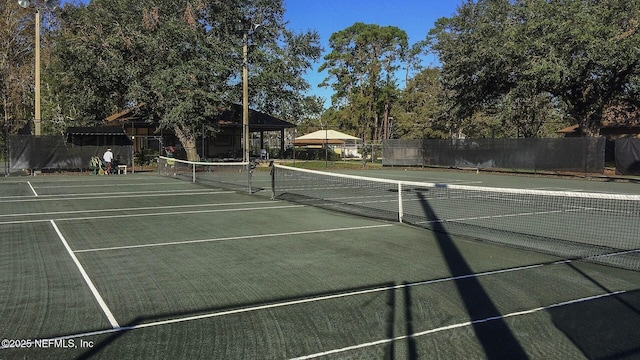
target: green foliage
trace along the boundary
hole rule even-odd
[[[395,135],[399,138],[419,139],[422,138],[445,138],[449,136],[446,120],[441,115],[443,111],[440,99],[443,91],[439,81],[440,71],[435,68],[429,68],[424,70],[411,79],[399,96],[399,100],[395,105],[391,113],[394,120]]]
[[[325,62],[320,66],[319,71],[328,70],[329,76],[320,86],[330,86],[334,91],[332,98],[333,107],[337,110],[332,115],[333,119],[342,125],[344,130],[355,130],[361,139],[373,139],[378,140],[389,138],[389,121],[391,106],[397,96],[398,89],[395,77],[395,73],[407,57],[408,43],[406,32],[392,26],[383,27],[371,24],[356,23],[350,27],[332,34],[329,40],[332,51],[324,57]]]
[[[142,149],[134,154],[136,161],[135,159],[135,164],[138,165],[145,166],[150,164],[157,159],[157,158],[160,154],[159,150],[155,149],[156,150],[143,148]]]
[[[297,160],[319,160],[336,161],[341,160],[340,154],[337,153],[330,149],[326,150],[323,148],[312,149],[306,148],[295,148],[295,156],[293,153],[293,149],[288,150],[285,155],[288,158],[293,158],[294,155]]]
[[[539,133],[542,120],[559,117],[558,112],[564,111],[589,135],[597,135],[603,112],[610,106],[620,103],[637,102],[637,91],[630,90],[640,72],[640,35],[638,31],[640,12],[640,1],[607,0],[603,1],[573,0],[552,1],[540,0],[482,0],[465,2],[454,17],[440,19],[430,34],[431,47],[439,54],[442,64],[442,77],[444,88],[451,96],[450,110],[458,118],[468,118],[477,112],[498,107],[511,112],[519,129],[529,137]]]
[[[160,128],[172,130],[181,141],[190,159],[197,158],[195,141],[204,131],[210,135],[216,131],[211,120],[232,103],[241,103],[242,85],[240,75],[243,64],[243,32],[248,36],[248,66],[250,70],[250,102],[253,108],[279,115],[270,110],[279,109],[302,109],[303,97],[301,93],[309,86],[301,76],[320,52],[317,34],[313,32],[297,34],[287,30],[283,18],[284,9],[280,0],[227,0],[212,2],[200,0],[153,0],[132,2],[127,0],[93,0],[86,6],[66,6],[60,15],[62,23],[56,46],[56,70],[61,79],[55,85],[57,94],[67,103],[79,108],[85,122],[97,122],[114,113],[139,105],[148,121],[159,122]],[[244,31],[236,28],[242,19]]]
[[[314,131],[322,116],[324,111],[324,101],[322,98],[315,96],[309,96],[304,98],[302,105],[303,107],[302,111],[298,113],[299,115],[289,120],[297,125],[296,132],[299,134],[305,134]],[[291,117],[293,114],[289,114]]]
[[[55,19],[52,13],[52,9],[59,5],[59,0],[35,1],[33,7],[25,9],[19,6],[17,0],[5,0],[0,2],[0,112],[2,116],[2,132],[6,131],[9,134],[14,134],[21,129],[35,117],[35,40],[36,8],[40,18],[40,68],[44,70],[49,66],[49,57],[51,46],[49,34],[55,27]],[[49,118],[51,103],[47,94],[47,86],[40,90],[42,95],[41,106],[42,119]],[[43,80],[45,79],[43,70]]]

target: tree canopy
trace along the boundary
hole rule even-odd
[[[50,19],[43,24],[43,113],[48,133],[63,131],[66,126],[90,125],[126,108],[143,108],[149,119],[176,133],[191,158],[198,158],[194,140],[204,133],[215,134],[212,118],[241,99],[243,31],[237,28],[242,23],[247,34],[250,107],[312,129],[317,121],[347,131],[369,142],[398,137],[448,137],[461,132],[470,137],[505,136],[547,136],[569,120],[591,136],[597,136],[603,120],[640,113],[640,34],[640,2],[615,0],[465,0],[452,17],[439,19],[424,41],[409,46],[406,32],[396,27],[358,22],[331,35],[328,50],[318,71],[327,70],[328,77],[319,85],[333,89],[332,107],[323,111],[321,98],[303,95],[310,86],[302,76],[320,57],[319,35],[313,31],[294,33],[286,28],[283,0],[142,0],[94,0],[86,4],[68,4],[54,11],[39,4],[42,13]],[[32,116],[33,30],[33,11],[19,8],[13,0],[0,4],[1,21],[0,80],[5,129],[13,133]],[[425,47],[438,56],[441,67],[422,70],[421,62]],[[397,82],[404,75],[404,90]]]
[[[609,106],[634,103],[637,107],[638,90],[637,83],[640,72],[640,35],[637,30],[640,23],[640,2],[613,0],[594,1],[580,0],[469,0],[460,6],[455,17],[440,19],[430,34],[431,45],[442,63],[442,80],[445,91],[449,91],[450,111],[460,118],[471,117],[474,112],[491,108],[510,109],[514,120],[530,127],[522,129],[530,136],[536,132],[541,119],[549,114],[550,108],[563,111],[577,123],[585,134],[594,136],[598,134],[603,114]]]
[[[400,93],[398,102],[394,107],[391,113],[395,122],[395,129],[396,135],[400,138],[410,138],[414,139],[425,138],[446,138],[448,135],[448,128],[443,125],[448,120],[442,118],[441,100],[442,90],[440,83],[440,71],[436,68],[428,68],[419,73],[408,81],[407,85],[404,90]]]
[[[242,67],[243,31],[248,32],[250,79],[250,104],[266,111],[291,109],[304,106],[302,93],[309,86],[301,76],[321,52],[316,32],[297,34],[286,29],[283,17],[284,11],[281,0],[225,0],[212,2],[200,0],[153,0],[132,2],[127,0],[95,0],[84,6],[66,6],[61,13],[61,29],[56,41],[54,70],[62,77],[56,84],[56,92],[62,101],[80,107],[86,123],[98,121],[113,113],[143,104],[145,113],[162,128],[173,130],[184,147],[190,160],[198,157],[195,142],[202,131],[215,132],[211,119],[233,103],[241,103],[241,84],[240,75]]]
[[[332,34],[329,41],[332,51],[324,57],[325,62],[320,66],[319,71],[328,70],[329,76],[320,86],[330,86],[334,91],[332,98],[333,105],[346,113],[336,115],[338,119],[344,118],[343,126],[358,133],[359,138],[380,140],[389,138],[389,117],[391,105],[397,94],[397,86],[395,73],[406,59],[408,48],[408,37],[404,31],[394,26],[383,27],[373,24],[358,23]]]

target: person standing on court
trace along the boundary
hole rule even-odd
[[[106,165],[106,167],[105,174],[110,174],[112,167],[113,154],[111,150],[111,148],[108,148],[106,152],[103,155],[103,160],[105,161]]]

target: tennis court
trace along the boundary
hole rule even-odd
[[[343,359],[426,359],[569,358],[573,359],[632,358],[640,356],[640,272],[578,258],[561,256],[455,235],[442,228],[433,231],[395,221],[353,215],[272,197],[269,172],[261,171],[253,173],[253,193],[227,190],[149,173],[109,176],[65,175],[3,178],[0,183],[0,308],[2,349],[0,359],[29,358],[279,359],[302,358]],[[545,180],[544,187],[563,189],[579,184],[591,191],[638,194],[638,185]],[[418,172],[394,172],[395,177],[414,176],[430,181],[490,186],[491,177],[458,178],[457,174]],[[438,202],[426,196],[418,203],[439,212]],[[512,176],[514,187],[527,187],[523,179]],[[431,195],[427,190],[412,189],[415,196]],[[633,251],[640,247],[625,243],[624,248]]]

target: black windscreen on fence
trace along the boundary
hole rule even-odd
[[[388,140],[383,143],[383,165],[390,166],[436,166],[466,168],[519,169],[537,171],[564,171],[598,173],[602,173],[604,168],[605,138],[563,138],[553,139],[519,138],[517,139],[459,139],[437,140],[430,139],[420,140]]]
[[[622,175],[640,175],[640,139],[636,138],[622,138],[615,141],[616,167],[616,173]]]
[[[11,173],[16,172],[34,170],[73,170],[88,169],[91,157],[96,156],[102,158],[102,154],[106,151],[107,147],[111,148],[115,158],[119,163],[131,165],[132,153],[132,145],[127,145],[81,146],[66,142],[64,137],[60,136],[26,136],[16,135],[9,137],[9,164],[8,168]]]

